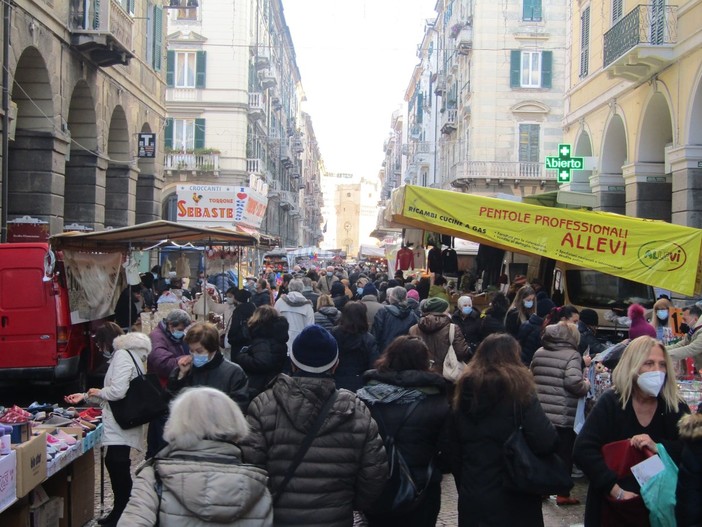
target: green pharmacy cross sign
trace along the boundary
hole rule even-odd
[[[545,159],[545,166],[547,170],[558,170],[557,183],[569,183],[571,180],[571,170],[583,170],[584,164],[584,157],[571,157],[571,145],[567,144],[559,144],[559,156],[547,156]]]

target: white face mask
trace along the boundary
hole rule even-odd
[[[642,391],[648,395],[655,397],[658,396],[666,380],[666,373],[659,371],[649,371],[638,375],[637,384]]]

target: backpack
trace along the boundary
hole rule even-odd
[[[409,406],[394,433],[389,434],[380,415],[375,417],[378,424],[386,433],[384,437],[384,444],[387,455],[389,467],[389,477],[381,494],[364,512],[372,514],[404,514],[417,508],[423,501],[434,471],[434,460],[430,460],[427,468],[426,481],[423,488],[418,488],[407,463],[395,442],[395,438],[410,415],[419,403],[421,399],[417,399]]]

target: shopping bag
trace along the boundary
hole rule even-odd
[[[573,429],[577,435],[582,428],[585,422],[585,417],[586,397],[584,396],[580,398],[579,397],[578,401]]]
[[[454,324],[450,324],[449,331],[449,347],[443,363],[443,367],[442,372],[445,379],[455,383],[461,376],[466,366],[463,362],[458,360],[453,344],[456,326]]]
[[[621,488],[639,494],[640,490],[637,482],[631,471],[631,467],[653,455],[651,451],[647,449],[641,450],[631,446],[629,439],[604,444],[601,450],[605,463],[617,476],[617,483]],[[641,496],[627,500],[616,500],[607,493],[603,498],[600,523],[602,527],[650,527],[649,512]]]
[[[651,527],[676,527],[676,522],[675,511],[677,482],[678,476],[678,467],[671,458],[662,444],[657,444],[658,454],[664,467],[664,470],[656,474],[641,486],[641,496],[649,512],[650,521]]]

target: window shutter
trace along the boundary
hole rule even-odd
[[[175,87],[175,51],[168,50],[167,53],[167,59],[166,82],[168,87]]]
[[[173,128],[174,124],[173,122],[173,118],[166,118],[165,122],[164,131],[164,147],[167,149],[173,149]]]
[[[206,51],[196,51],[196,77],[195,88],[205,88],[206,80]]]
[[[423,94],[424,93],[420,92],[417,97],[416,122],[416,123],[421,124],[423,119]]]
[[[510,86],[513,88],[519,88],[521,84],[520,85],[521,67],[521,54],[520,50],[511,50],[510,55]]]
[[[201,149],[205,148],[205,119],[198,118],[195,119],[194,142],[194,149]]]
[[[129,14],[134,15],[135,13],[135,7],[134,9],[135,1],[133,0],[128,0],[127,3],[127,7]]]
[[[153,33],[154,37],[153,62],[153,67],[155,71],[161,71],[162,67],[162,58],[163,36],[163,18],[162,20],[163,11],[162,7],[154,6],[154,29]]]
[[[612,0],[612,25],[616,24],[623,16],[623,0]]]
[[[587,76],[589,71],[589,44],[590,22],[590,6],[583,10],[581,17],[581,44],[580,67],[580,77],[582,78]]]
[[[531,20],[538,21],[542,20],[542,4],[541,0],[533,0],[532,5],[532,16]]]
[[[542,51],[541,56],[541,88],[552,88],[552,51]]]

